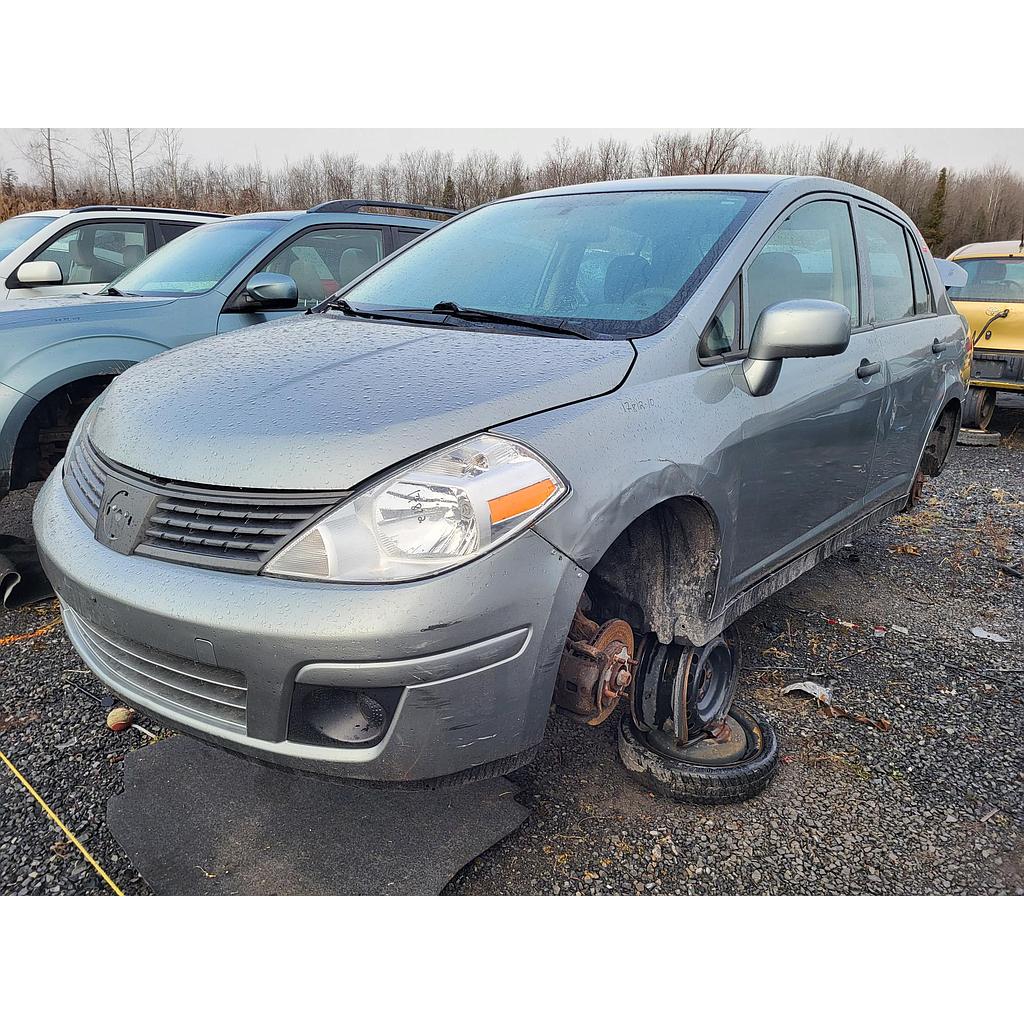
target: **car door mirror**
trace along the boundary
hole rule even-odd
[[[63,285],[63,273],[57,262],[47,260],[24,262],[18,269],[16,276],[18,283],[27,287],[46,285]]]
[[[298,304],[298,288],[294,279],[287,275],[268,272],[261,272],[252,275],[245,288],[246,303],[244,308],[248,310],[270,310],[295,308]]]
[[[939,273],[940,279],[944,288],[948,289],[952,287],[963,287],[968,282],[968,274],[966,270],[953,261],[935,258],[934,262]]]
[[[851,330],[851,313],[844,305],[828,301],[809,299],[800,299],[781,302],[768,307],[760,315],[755,326],[747,356],[742,365],[744,375],[751,394],[757,396],[771,393],[778,379],[783,359],[812,357],[840,354],[848,348]]]

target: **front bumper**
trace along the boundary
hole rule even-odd
[[[587,577],[575,564],[530,530],[478,561],[429,580],[386,586],[313,583],[242,575],[120,554],[99,543],[71,505],[61,481],[61,468],[52,474],[35,501],[34,526],[42,564],[64,607],[69,638],[96,676],[134,705],[184,731],[270,762],[294,768],[384,782],[432,779],[513,757],[541,742],[564,640]],[[295,681],[372,690],[375,687],[400,687],[400,698],[383,737],[373,747],[324,746],[288,739]],[[207,715],[179,699],[164,683],[205,695],[183,701],[208,708],[203,699],[243,705],[234,720]]]

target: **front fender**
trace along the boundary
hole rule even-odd
[[[166,351],[168,346],[145,339],[117,336],[75,338],[51,344],[30,352],[7,368],[3,383],[38,402],[58,388],[74,381],[96,376],[115,376],[136,363]]]

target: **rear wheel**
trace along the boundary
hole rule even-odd
[[[965,400],[963,415],[963,426],[972,429],[988,430],[996,408],[997,393],[995,389],[970,387]]]

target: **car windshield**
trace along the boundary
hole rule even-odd
[[[343,294],[354,307],[429,309],[439,303],[570,325],[589,336],[624,337],[649,335],[667,324],[708,272],[763,195],[749,192],[660,190],[551,195],[500,202],[485,207],[428,234]]]
[[[0,223],[0,259],[4,258],[46,225],[53,222],[56,218],[44,216],[18,216]]]
[[[964,286],[948,288],[948,295],[952,300],[975,301],[993,301],[1024,302],[1024,257],[986,257],[982,258],[957,260],[957,265],[968,273],[968,281]]]
[[[192,230],[167,244],[137,266],[114,281],[112,286],[118,293],[134,295],[182,295],[200,293],[215,287],[238,262],[261,241],[281,226],[281,221],[266,219],[241,219],[215,223]]]

